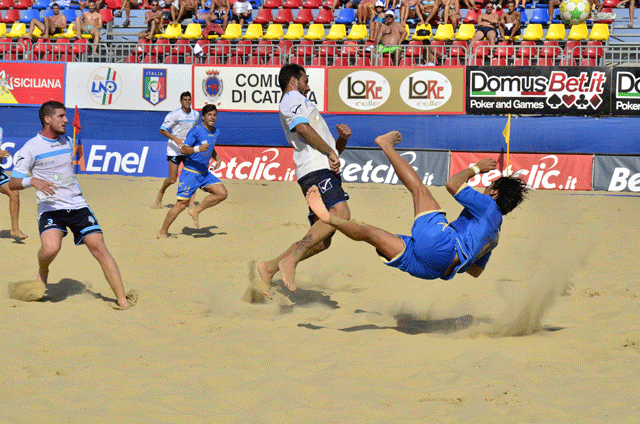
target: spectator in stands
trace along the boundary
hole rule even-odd
[[[229,0],[212,0],[209,13],[205,17],[205,23],[207,26],[216,21],[220,19],[223,30],[225,30],[229,22],[230,9],[230,5]]]
[[[509,42],[513,42],[514,38],[520,35],[521,33],[520,29],[521,25],[521,13],[518,11],[516,9],[514,0],[508,0],[507,5],[507,12],[502,14],[499,19],[499,30],[502,37],[504,39],[509,36]]]
[[[325,4],[324,5],[325,8],[329,8],[334,11],[336,7],[351,8],[355,9],[359,6],[359,2],[356,0],[327,0]]]
[[[403,0],[400,6],[400,23],[403,27],[406,23],[407,19],[413,19],[417,17],[419,18],[421,24],[424,24],[423,13],[421,4],[419,0]]]
[[[373,22],[372,20],[376,15],[376,6],[379,2],[383,11],[384,9],[384,4],[381,0],[375,1],[377,0],[361,0],[357,7],[356,14],[356,19],[358,24],[365,24],[368,22]]]
[[[81,15],[77,17],[74,26],[79,37],[83,34],[90,34],[93,38],[93,55],[97,55],[98,49],[98,44],[100,40],[100,30],[103,25],[103,20],[101,15],[96,9],[96,3],[94,0],[90,0],[87,2],[89,9],[88,11],[84,11]]]
[[[121,27],[128,27],[130,24],[130,16],[131,8],[135,8],[139,7],[141,9],[145,8],[147,1],[145,0],[123,0],[121,9],[114,13],[114,17],[122,17],[122,13],[124,10],[126,14],[126,18]]]
[[[395,21],[394,11],[388,10],[385,14],[385,23],[380,30],[375,43],[378,47],[377,53],[381,56],[388,53],[393,59],[395,65],[397,66],[400,60],[401,49],[399,46],[408,34],[403,25]]]
[[[423,48],[423,53],[422,51],[423,59],[424,63],[422,63],[418,66],[436,66],[443,53],[440,49],[436,50],[431,47]],[[430,39],[426,39],[422,41],[424,46],[430,46],[431,44]]]
[[[629,12],[629,21],[628,28],[633,28],[634,15],[635,9],[636,7],[640,7],[640,1],[638,0],[623,0],[616,4],[616,8],[625,8],[628,2]],[[597,18],[602,19],[600,16]],[[600,9],[598,9],[598,12],[600,12]]]
[[[382,0],[378,0],[375,5],[375,15],[370,21],[369,27],[369,31],[370,39],[374,41],[377,40],[378,34],[383,25],[385,20],[384,3]]]
[[[51,35],[64,33],[64,31],[67,26],[67,19],[65,15],[60,14],[60,8],[57,3],[53,3],[51,7],[54,14],[49,17],[44,17],[44,24],[37,19],[31,19],[29,31],[24,37],[29,38],[33,38],[33,34],[35,27],[39,28],[42,33],[42,38],[49,38]]]
[[[439,9],[442,7],[442,0],[421,0],[421,4],[423,15],[424,13],[425,21],[427,24],[431,23],[434,18],[438,16]]]
[[[469,50],[473,53],[473,47],[476,42],[481,40],[486,37],[488,40],[490,45],[494,47],[498,32],[498,25],[499,17],[494,11],[494,3],[490,0],[486,5],[485,12],[480,14],[478,18],[477,30],[469,44]]]
[[[398,7],[399,7],[401,0],[386,0],[385,5],[385,10],[394,10]]]
[[[80,0],[78,3],[81,11],[83,11],[87,9],[89,9],[89,0]],[[105,6],[104,5],[104,0],[97,0],[96,2],[95,0],[96,10],[98,10]]]
[[[197,16],[198,8],[198,4],[197,0],[179,0],[178,7],[177,6],[178,12],[177,16],[173,22],[174,23],[178,23],[185,19],[191,18]]]
[[[441,0],[443,12],[442,13],[442,23],[451,23],[454,31],[456,31],[458,26],[459,21],[461,20],[461,16],[459,2],[458,0]]]
[[[232,22],[234,23],[238,23],[243,27],[244,23],[250,19],[252,15],[252,6],[250,2],[246,0],[238,0],[234,3],[233,7]]]
[[[163,11],[160,9],[158,0],[151,0],[150,2],[151,10],[145,13],[145,24],[147,24],[147,29],[140,32],[138,36],[140,40],[144,38],[151,40],[155,34],[161,34],[163,30]]]

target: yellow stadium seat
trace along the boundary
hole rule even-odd
[[[186,39],[200,39],[202,36],[202,28],[200,24],[198,23],[191,23],[189,24],[188,24],[184,32],[181,37],[181,38]]]
[[[368,36],[368,32],[367,27],[365,24],[354,24],[351,28],[349,35],[347,36],[347,40],[364,40],[369,37]]]
[[[23,23],[14,23],[11,28],[10,32],[6,33],[6,37],[11,38],[19,38],[27,33],[26,30],[26,25]]]
[[[64,33],[59,37],[64,38],[72,39],[77,37],[77,33],[75,30],[75,25],[74,23],[70,23],[68,27]]]
[[[226,40],[236,40],[242,36],[242,28],[240,24],[237,24],[231,23],[229,24],[228,24],[225,32],[221,37],[221,39]],[[211,38],[211,36],[208,37]]]
[[[606,41],[609,37],[609,29],[608,24],[604,23],[595,23],[592,27],[591,32],[589,36],[589,40]]]
[[[422,41],[428,39],[430,39],[432,34],[432,28],[430,24],[419,24],[415,29],[415,30],[411,39],[414,40],[418,41]],[[421,36],[417,35],[417,32],[422,29],[426,30],[428,35]]]
[[[303,38],[304,36],[304,32],[303,25],[294,23],[288,26],[287,31],[283,38],[283,39],[288,40],[299,40]]]
[[[155,34],[154,37],[156,39],[160,38],[167,39],[178,39],[182,37],[182,29],[180,24],[168,24],[167,26],[161,34]]]
[[[472,39],[476,32],[475,25],[470,23],[464,23],[459,26],[458,30],[455,34],[455,40],[460,41],[468,41]]]
[[[282,24],[269,24],[269,25],[263,39],[268,40],[278,40],[284,36]]]
[[[324,39],[325,35],[324,28],[323,24],[317,24],[313,23],[315,24],[310,24],[306,34],[304,35],[304,39],[307,40],[320,40]]]
[[[245,33],[242,37],[243,39],[248,40],[256,40],[260,39],[263,35],[263,31],[262,26],[261,24],[249,24]]]
[[[545,41],[561,41],[565,39],[566,35],[566,30],[564,24],[550,24],[545,37]]]
[[[0,37],[4,37],[6,34],[6,23],[0,23]]]
[[[42,31],[37,26],[34,28],[33,37],[36,38],[40,38],[42,34]],[[0,32],[0,36],[3,36],[2,33],[1,29]],[[4,25],[3,23],[2,25]]]
[[[588,30],[585,22],[581,23],[576,25],[572,25],[568,36],[568,40],[575,40],[580,41],[588,39]]]
[[[439,24],[436,33],[434,37],[434,40],[443,41],[448,41],[455,37],[454,36],[453,28],[451,24]]]
[[[345,39],[347,35],[346,33],[346,29],[344,24],[332,24],[332,25],[326,38],[328,40],[343,40]]]
[[[542,40],[543,36],[543,32],[542,25],[536,23],[527,25],[525,32],[523,36],[523,40],[528,41],[538,41]]]

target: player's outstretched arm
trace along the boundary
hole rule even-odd
[[[461,171],[456,174],[449,179],[446,184],[446,189],[451,195],[455,195],[459,190],[462,185],[466,183],[478,173],[484,173],[496,169],[497,162],[493,159],[487,158],[479,161],[471,167]]]

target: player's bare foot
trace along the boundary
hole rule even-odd
[[[273,276],[277,273],[279,269],[275,266],[271,265],[270,261],[265,261],[257,264],[257,269],[261,280],[267,285],[271,285]]]
[[[388,133],[375,138],[375,144],[384,149],[384,148],[388,147],[392,147],[398,144],[402,141],[402,137],[400,132],[396,131],[392,131]]]
[[[28,236],[23,233],[19,230],[15,230],[17,231],[11,231],[10,234],[14,238],[22,240],[28,238]]]
[[[331,217],[330,213],[327,209],[323,201],[320,193],[318,187],[314,185],[307,191],[306,195],[306,199],[308,204],[311,209],[320,220],[326,224],[330,224]]]
[[[158,193],[156,197],[155,202],[152,206],[151,208],[154,209],[161,209],[162,207],[162,205],[163,193],[159,192]]]
[[[296,291],[297,287],[295,283],[295,268],[296,264],[294,260],[288,257],[287,257],[279,261],[278,265],[284,285],[291,291],[294,292]]]
[[[164,239],[168,238],[168,233],[166,232],[161,231],[157,233],[157,239]]]
[[[197,212],[193,209],[195,208],[189,208],[188,210],[189,216],[190,214],[194,222],[194,225],[196,229],[200,229],[199,220],[199,212]]]

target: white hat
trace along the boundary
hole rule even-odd
[[[391,10],[387,10],[385,14],[385,16],[388,15],[393,16],[395,19],[395,13]]]
[[[378,7],[384,7],[385,3],[382,1],[378,0],[375,4],[376,9]]]

